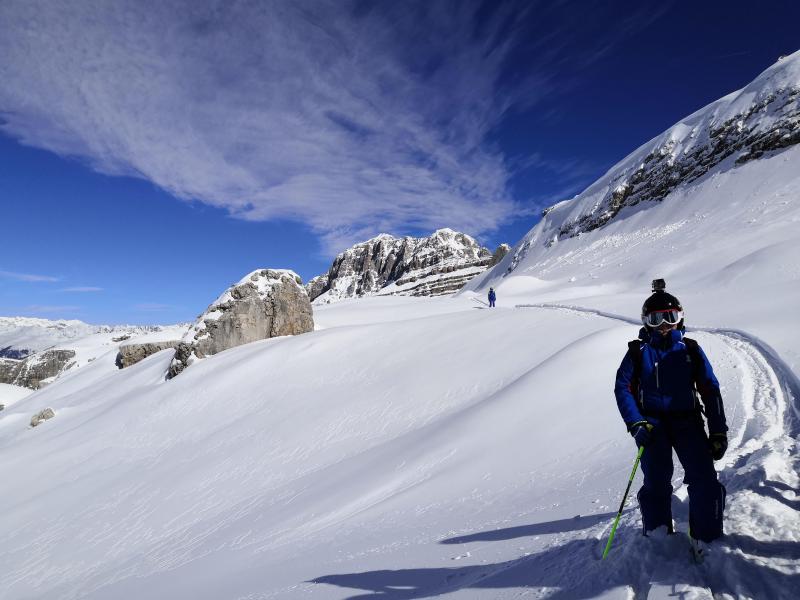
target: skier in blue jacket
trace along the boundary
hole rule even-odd
[[[619,411],[637,445],[644,448],[641,460],[644,483],[637,495],[642,516],[644,534],[664,525],[669,533],[673,532],[671,505],[673,465],[672,454],[673,448],[685,471],[684,483],[688,484],[690,533],[693,538],[707,543],[723,535],[722,521],[726,490],[718,480],[713,462],[722,458],[727,448],[727,425],[718,381],[705,354],[695,341],[684,337],[684,318],[683,309],[678,299],[664,290],[664,280],[654,280],[653,293],[645,302],[642,309],[643,326],[637,341],[629,343],[629,349],[616,374],[615,393]],[[703,412],[707,421],[708,436],[704,427]]]
[[[489,307],[495,307],[496,295],[494,290],[490,287],[488,294]]]

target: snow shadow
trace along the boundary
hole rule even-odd
[[[727,534],[724,538],[725,543],[735,547],[745,553],[751,555],[760,556],[766,558],[782,558],[791,560],[800,561],[800,543],[791,541],[765,541],[741,534]]]
[[[789,499],[781,493],[781,490],[793,492],[795,495],[800,496],[796,490],[790,486],[777,481],[766,480],[763,486],[756,489],[757,492],[763,495],[768,496],[780,502],[790,508],[796,511],[800,511],[800,499]]]
[[[608,513],[574,517],[566,519],[487,531],[441,540],[440,544],[459,544],[480,541],[495,541],[549,534],[555,534],[586,529],[602,522],[611,522],[617,513]],[[627,509],[626,513],[634,509]]]
[[[570,579],[570,574],[575,568],[584,572],[583,563],[596,561],[594,548],[599,544],[597,539],[581,539],[551,548],[539,554],[499,563],[447,568],[443,567],[385,570],[357,573],[328,575],[316,578],[311,582],[361,590],[365,593],[348,596],[348,600],[361,600],[378,597],[382,600],[404,600],[433,597],[461,589],[495,589],[525,587],[540,587],[559,588],[565,586]],[[559,600],[592,598],[620,583],[607,580],[586,585],[583,592],[577,591],[568,595],[558,591],[551,597]]]
[[[800,588],[800,573],[786,573],[737,552],[718,548],[720,565],[705,564],[701,570],[690,562],[687,538],[678,535],[654,542],[639,535],[639,528],[626,528],[618,533],[618,545],[605,562],[600,559],[605,539],[573,539],[563,544],[555,545],[535,554],[493,564],[384,570],[324,575],[311,581],[356,590],[347,600],[407,600],[432,597],[467,589],[486,592],[488,597],[502,589],[532,589],[547,588],[550,600],[587,600],[599,597],[614,589],[629,587],[637,599],[647,597],[653,584],[670,585],[677,589],[683,585],[704,586],[697,579],[704,579],[714,595],[761,597],[777,600],[796,598],[795,591]],[[763,556],[793,558],[797,556],[797,544],[782,542],[764,542],[736,534],[720,539],[719,545]]]

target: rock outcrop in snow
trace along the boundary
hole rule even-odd
[[[29,356],[25,360],[0,359],[0,383],[10,384],[37,390],[48,382],[45,381],[56,377],[73,365],[72,361],[76,355],[76,351],[65,349],[51,350]]]
[[[30,427],[36,427],[44,421],[55,417],[55,411],[51,408],[47,408],[32,416],[30,423]]]
[[[337,256],[327,274],[316,277],[307,284],[306,289],[311,299],[317,303],[329,303],[343,299],[363,296],[389,294],[420,296],[434,296],[454,293],[468,281],[501,259],[510,248],[504,243],[493,253],[468,235],[448,229],[440,229],[429,237],[418,238],[410,237],[396,238],[387,234],[382,234],[365,242],[357,244]]]
[[[116,365],[120,368],[125,368],[137,363],[151,355],[163,350],[171,348],[176,348],[180,341],[176,340],[173,341],[152,342],[144,343],[133,343],[120,345],[118,354],[116,360]]]
[[[233,347],[255,341],[278,336],[294,335],[312,331],[314,327],[312,308],[307,294],[299,277],[293,271],[263,269],[254,271],[229,288],[202,314],[177,346],[174,358],[169,368],[167,378],[174,377],[195,361]]]

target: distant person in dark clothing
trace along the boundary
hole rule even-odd
[[[488,295],[489,307],[495,307],[496,296],[495,291],[491,287],[488,293]]]

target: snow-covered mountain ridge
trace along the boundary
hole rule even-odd
[[[472,278],[500,260],[509,249],[504,243],[493,253],[468,235],[448,229],[440,229],[428,237],[416,238],[408,236],[399,238],[386,234],[382,234],[345,250],[336,257],[327,274],[313,278],[306,286],[310,298],[317,304],[324,304],[348,298],[375,295],[439,296],[455,292]]]
[[[660,201],[679,186],[688,184],[714,170],[733,168],[771,153],[800,143],[800,51],[774,64],[747,86],[697,111],[635,151],[609,170],[607,174],[574,199],[557,204],[543,211],[544,225],[535,240],[528,238],[524,242],[552,244],[562,239],[577,236],[603,226],[616,217],[625,208],[649,201]],[[522,247],[517,250],[516,263],[527,249]]]

